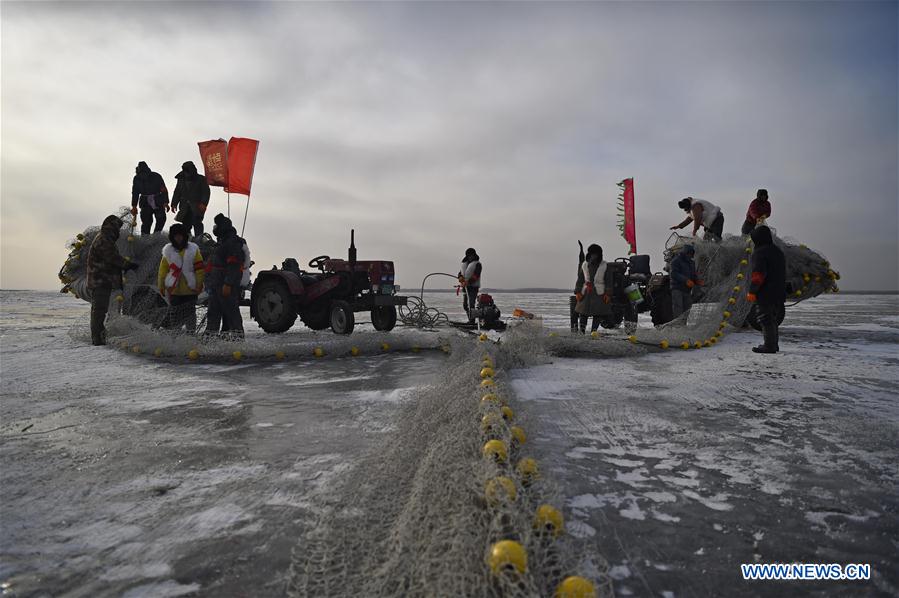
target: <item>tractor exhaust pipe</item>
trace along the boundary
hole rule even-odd
[[[350,273],[350,296],[355,298],[355,282],[356,272],[355,268],[357,260],[357,252],[354,241],[354,229],[351,229],[351,242],[348,251],[348,258]]]

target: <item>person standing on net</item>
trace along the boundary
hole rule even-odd
[[[141,224],[141,235],[150,234],[154,216],[156,221],[153,231],[155,233],[162,231],[166,221],[166,212],[170,211],[168,192],[162,176],[150,169],[146,162],[140,161],[136,167],[132,185],[131,214],[137,216],[139,208]]]
[[[138,264],[129,261],[121,255],[117,248],[116,243],[119,237],[123,222],[118,216],[110,215],[104,219],[100,230],[94,238],[88,251],[87,266],[87,285],[91,295],[91,318],[90,323],[92,344],[97,346],[106,344],[106,336],[105,321],[108,313],[111,294],[114,289],[122,289],[122,270],[138,269]]]
[[[237,233],[230,219],[222,214],[215,215],[213,232],[218,242],[206,266],[206,278],[205,282],[209,295],[206,334],[218,334],[223,331],[231,335],[239,337],[243,335],[242,317],[239,310],[240,289],[245,255],[243,247],[245,242]]]
[[[182,223],[176,223],[170,227],[169,234],[170,242],[163,247],[157,278],[157,287],[160,294],[169,305],[169,312],[163,324],[166,328],[179,330],[185,325],[188,333],[194,333],[197,327],[196,316],[196,307],[198,295],[202,292],[205,274],[203,260],[199,247],[188,239],[188,231]]]
[[[756,353],[777,353],[779,349],[779,324],[784,316],[786,296],[786,287],[785,272],[786,266],[784,253],[774,243],[770,228],[766,226],[758,226],[751,233],[754,248],[751,261],[751,282],[747,298],[750,303],[755,303],[759,321],[763,330],[764,343],[751,350]]]
[[[582,334],[586,332],[588,318],[592,316],[591,332],[597,331],[602,316],[609,315],[612,311],[610,295],[606,292],[606,282],[607,264],[603,259],[603,251],[600,245],[592,244],[588,246],[585,259],[581,266],[583,277],[583,284],[579,289],[575,289],[575,295],[577,299],[575,310],[579,317],[579,330]],[[581,282],[580,276],[578,282]]]
[[[468,317],[468,322],[471,326],[475,324],[475,310],[477,298],[481,284],[482,265],[478,255],[474,248],[468,248],[461,263],[460,270],[457,276],[460,284],[464,292],[463,307]]]
[[[765,223],[766,219],[770,217],[771,213],[771,204],[768,197],[768,193],[766,189],[758,189],[756,198],[751,202],[747,212],[745,221],[741,229],[741,235],[749,235],[756,226]]]
[[[692,305],[692,292],[694,287],[702,285],[694,261],[695,249],[693,245],[686,245],[672,260],[670,266],[670,282],[672,305],[672,316],[676,318],[690,309]]]
[[[171,204],[172,210],[178,210],[175,220],[184,224],[189,233],[192,227],[196,238],[202,237],[204,231],[203,220],[210,198],[210,189],[205,176],[198,173],[196,166],[191,160],[182,164],[182,170],[176,177],[177,181]]]
[[[705,229],[704,240],[720,241],[723,235],[724,215],[720,207],[705,200],[688,197],[678,201],[678,206],[689,214],[682,222],[671,227],[670,230],[681,230],[692,222],[693,226],[692,236],[696,236],[701,225]]]

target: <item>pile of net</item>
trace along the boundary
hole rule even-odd
[[[567,576],[587,577],[601,595],[611,595],[611,585],[603,559],[565,534],[561,513],[563,500],[530,454],[531,444],[540,440],[527,437],[528,422],[511,400],[502,372],[504,364],[515,362],[499,345],[455,337],[441,377],[411,398],[388,438],[342,478],[321,508],[323,513],[299,540],[293,555],[289,591],[294,596],[550,596]]]

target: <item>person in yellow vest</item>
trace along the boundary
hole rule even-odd
[[[179,330],[185,325],[188,333],[196,332],[196,306],[198,296],[203,289],[205,272],[202,255],[197,244],[188,241],[188,231],[185,225],[179,223],[171,226],[169,232],[170,243],[163,247],[157,279],[157,287],[160,294],[169,305],[169,312],[162,326],[167,328]]]

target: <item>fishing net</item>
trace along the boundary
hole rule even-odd
[[[496,369],[495,386],[481,387],[481,356],[488,355],[498,367],[508,359],[500,346],[455,338],[450,340],[451,354],[440,378],[411,398],[388,439],[348,473],[321,509],[321,516],[300,539],[294,552],[289,590],[293,596],[550,596],[563,578],[589,569],[601,595],[611,595],[611,584],[601,558],[595,555],[583,561],[584,547],[542,517],[550,505],[561,512],[562,500],[549,480],[538,472],[528,469],[531,439],[526,437],[529,426],[503,381],[501,369]],[[526,565],[521,572],[511,564],[490,567],[489,560],[495,543],[512,540],[525,551]],[[483,455],[486,442],[499,441],[505,452],[499,459]],[[486,392],[496,397],[483,399]]]

